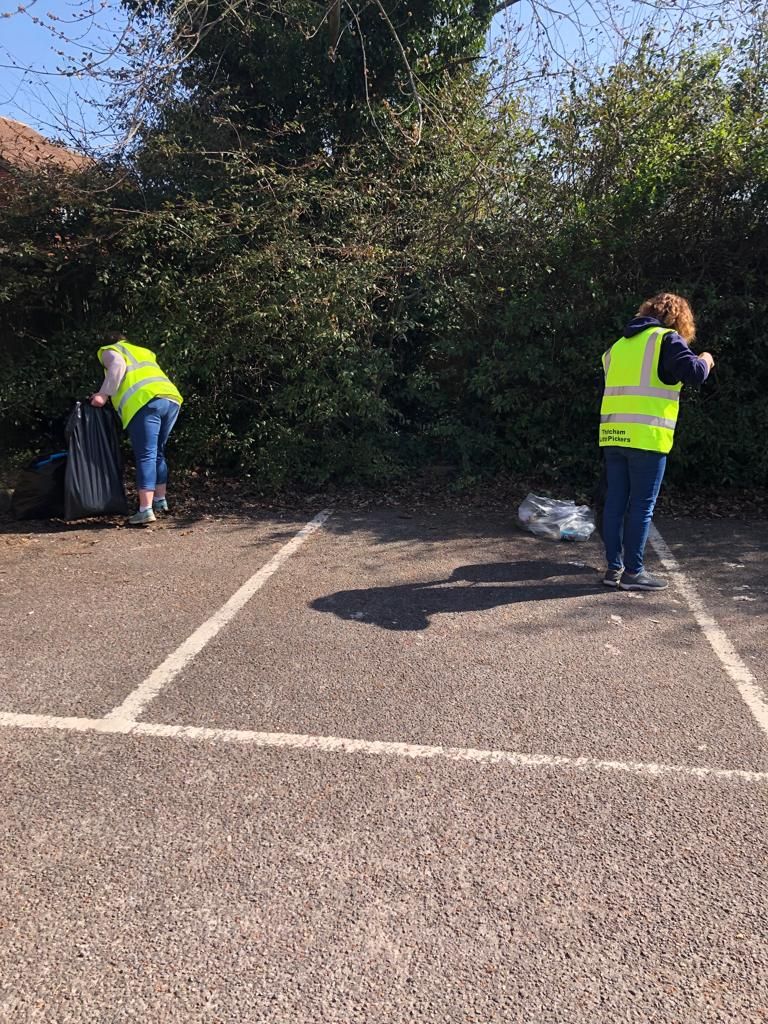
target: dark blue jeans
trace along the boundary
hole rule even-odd
[[[604,447],[607,482],[607,491],[604,509],[603,538],[609,568],[618,569],[623,566],[630,573],[635,574],[643,570],[643,557],[654,509],[666,468],[667,456],[661,453],[629,448]]]
[[[167,483],[168,471],[165,455],[165,445],[176,421],[180,407],[177,403],[165,398],[155,398],[139,409],[131,419],[127,428],[135,458],[137,475],[137,486],[139,490],[155,491],[157,485]]]

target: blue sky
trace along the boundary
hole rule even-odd
[[[108,56],[126,22],[118,0],[15,0],[0,0],[0,52],[0,114],[28,123],[45,134],[94,149],[104,148],[114,139],[102,113],[110,93],[105,77],[67,77],[59,72],[87,51],[115,66]],[[611,60],[610,35],[601,24],[600,0],[563,0],[560,9],[578,12],[579,30],[566,18],[542,13],[554,8],[537,0],[522,0],[494,19],[488,46],[501,43],[520,25],[526,26],[528,45],[536,46],[534,8],[548,19],[538,45],[563,55],[590,39],[591,53],[602,61]],[[650,7],[627,0],[609,7],[637,29],[639,16],[646,17]]]
[[[107,101],[108,89],[106,81],[86,76],[78,78],[64,75],[59,71],[85,52],[95,51],[97,55],[107,53],[117,38],[124,20],[117,7],[94,0],[93,4],[75,0],[18,0],[18,4],[26,6],[24,10],[15,9],[7,0],[0,0],[0,10],[5,16],[0,19],[0,114],[28,123],[49,136],[69,137],[72,142],[90,141],[97,144],[99,124],[98,105]]]

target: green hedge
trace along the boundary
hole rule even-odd
[[[36,449],[73,398],[94,389],[99,376],[95,355],[102,331],[119,326],[138,342],[153,347],[188,399],[177,433],[177,457],[187,464],[242,474],[264,490],[334,481],[380,482],[435,463],[451,465],[466,481],[502,472],[583,482],[594,473],[600,356],[642,299],[663,287],[689,295],[698,316],[701,344],[717,356],[717,379],[685,399],[671,474],[693,485],[750,486],[768,481],[768,365],[763,350],[768,311],[768,131],[765,71],[746,48],[739,55],[684,53],[672,58],[642,48],[635,61],[611,70],[586,89],[570,89],[549,117],[534,119],[518,104],[487,114],[482,81],[470,75],[446,84],[441,117],[428,121],[419,147],[369,133],[336,159],[281,166],[254,150],[224,162],[191,156],[166,134],[149,139],[132,175],[112,168],[78,183],[18,179],[13,199],[0,212],[0,291],[3,387],[0,426],[8,450]],[[196,161],[195,188],[173,185],[190,179],[189,160]]]

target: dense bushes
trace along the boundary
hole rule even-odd
[[[176,442],[186,462],[244,474],[264,488],[338,480],[376,482],[425,465],[450,464],[466,478],[506,471],[545,478],[587,479],[595,464],[598,359],[642,298],[663,286],[690,295],[699,317],[701,343],[718,358],[717,379],[686,399],[672,471],[692,484],[750,485],[768,480],[768,366],[761,350],[768,309],[768,132],[765,70],[749,53],[660,55],[645,44],[636,58],[582,89],[570,89],[547,118],[535,118],[516,105],[485,111],[483,82],[467,72],[444,83],[417,147],[390,126],[291,162],[278,162],[258,142],[224,156],[179,143],[178,117],[144,140],[131,173],[116,167],[80,183],[19,181],[13,200],[0,211],[0,286],[3,385],[0,428],[9,448],[33,448],[71,399],[96,385],[99,331],[118,325],[156,350],[188,399]]]

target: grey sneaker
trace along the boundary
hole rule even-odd
[[[608,568],[601,582],[606,586],[619,588],[621,579],[624,572],[623,568],[618,569]]]
[[[150,524],[156,522],[156,517],[152,509],[148,509],[144,510],[139,510],[127,520],[127,525],[134,526],[145,526]]]
[[[621,589],[626,591],[633,590],[656,591],[665,590],[668,586],[667,581],[653,576],[643,569],[642,571],[636,574],[632,574],[625,571],[622,576],[619,585]]]
[[[153,512],[157,513],[168,514],[169,512],[169,508],[168,503],[166,498],[162,498],[160,499],[156,499],[153,501],[152,508]]]

